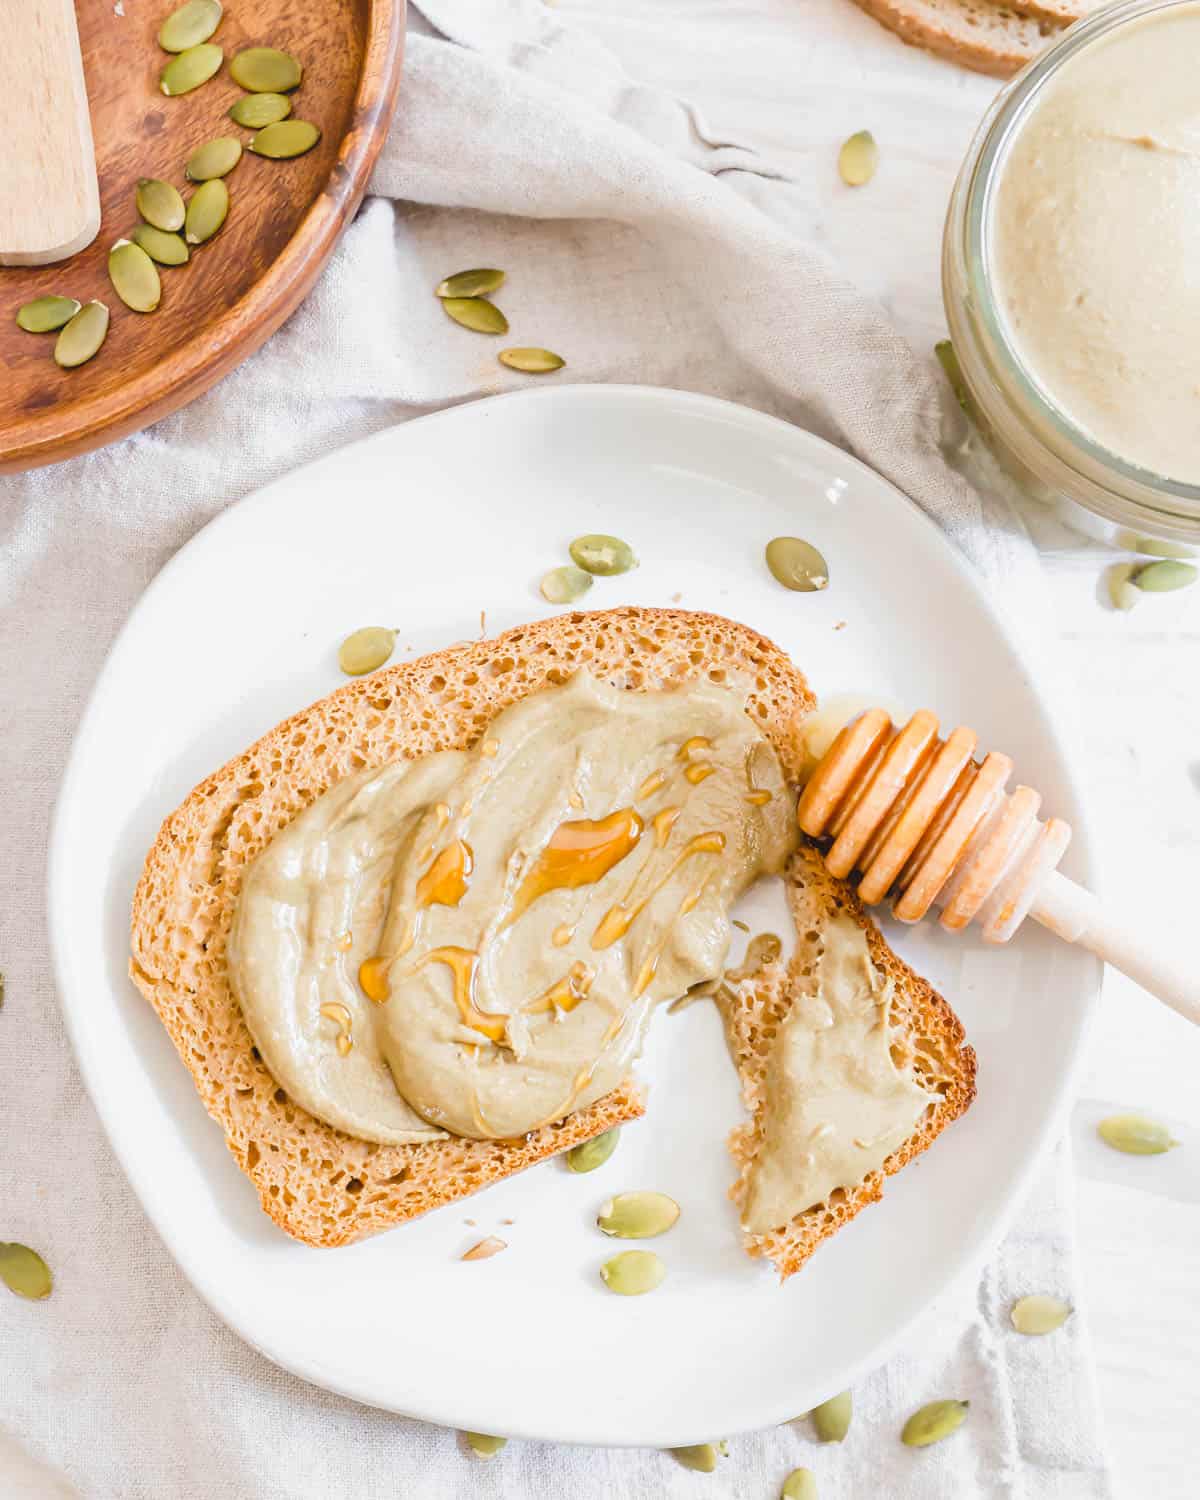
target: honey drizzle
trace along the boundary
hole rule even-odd
[[[754,788],[747,794],[746,801],[753,806],[763,806],[773,800],[773,793],[765,789]]]
[[[551,940],[554,946],[559,947],[565,946],[571,942],[575,932],[574,926],[564,923],[555,928]]]
[[[651,824],[654,832],[655,846],[658,850],[665,847],[671,832],[682,811],[680,806],[671,806],[663,809],[653,817]]]
[[[680,761],[689,761],[697,750],[713,748],[711,740],[705,736],[697,735],[691,737],[681,745],[676,757]]]
[[[524,1014],[540,1014],[556,1010],[569,1013],[587,996],[595,977],[595,969],[582,961],[576,961],[567,974],[522,1008]]]
[[[693,785],[697,785],[716,772],[717,766],[706,763],[696,763],[688,766],[684,773],[686,780]]]
[[[622,937],[651,900],[669,881],[687,859],[699,853],[722,853],[726,844],[725,834],[715,830],[694,836],[681,850],[666,872],[635,905],[628,904],[632,895],[632,886],[624,900],[611,907],[601,920],[594,933],[591,942],[592,950],[603,950]]]
[[[325,1002],[319,1008],[319,1012],[322,1017],[334,1023],[338,1028],[335,1043],[339,1056],[346,1057],[353,1047],[352,1030],[352,1017],[348,1008],[339,1002]]]
[[[637,791],[635,800],[641,801],[651,797],[665,785],[667,780],[667,773],[660,769],[648,775]]]
[[[458,905],[466,892],[473,867],[473,850],[463,840],[454,840],[443,848],[416,884],[416,898],[418,907],[423,908],[436,904],[453,907]]]
[[[444,946],[432,950],[423,956],[414,967],[414,972],[431,963],[440,963],[450,970],[453,980],[454,999],[464,1026],[481,1033],[495,1043],[504,1043],[507,1032],[507,1015],[481,1012],[474,1003],[474,991],[479,955],[472,950],[454,946]]]
[[[571,889],[598,882],[637,845],[644,828],[643,818],[631,807],[618,810],[602,820],[579,820],[560,824],[518,888],[512,907],[500,930],[512,925],[542,895],[555,889]]]

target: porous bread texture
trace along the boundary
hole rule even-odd
[[[806,845],[797,850],[785,878],[798,943],[792,959],[767,966],[749,982],[719,989],[717,997],[750,1119],[730,1133],[729,1148],[741,1170],[729,1194],[740,1210],[744,1201],[751,1165],[762,1143],[764,1127],[764,1083],[770,1051],[797,994],[813,994],[823,926],[838,911],[845,912],[865,931],[872,962],[884,977],[893,980],[890,1020],[896,1034],[893,1050],[898,1066],[911,1061],[921,1085],[939,1095],[907,1141],[885,1161],[882,1171],[870,1174],[854,1187],[841,1189],[768,1234],[743,1234],[743,1244],[749,1255],[772,1260],[783,1280],[801,1268],[821,1243],[882,1195],[885,1176],[896,1172],[929,1147],[942,1130],[968,1108],[975,1095],[976,1058],[973,1049],[965,1044],[963,1027],[944,999],[891,950],[879,930],[866,914],[851,885],[830,875],[816,849]]]
[[[861,9],[906,42],[979,72],[1004,78],[1016,73],[1062,33],[1060,24],[1043,14],[1023,14],[1024,4],[995,3],[991,0],[855,0]]]
[[[644,1112],[640,1090],[630,1081],[579,1113],[514,1142],[455,1139],[387,1147],[348,1136],[303,1111],[277,1085],[259,1058],[227,979],[226,943],[245,868],[281,828],[351,771],[473,743],[500,710],[586,666],[597,678],[640,691],[692,681],[742,682],[748,691],[747,710],[777,750],[789,779],[796,781],[803,759],[799,727],[815,703],[803,676],[779,648],[746,627],[709,614],[627,607],[603,612],[573,612],[511,630],[493,639],[462,644],[358,678],[287,720],[198,786],[165,821],[145,863],[132,908],[130,973],[165,1025],[210,1115],[224,1131],[228,1148],[258,1191],[264,1210],[288,1233],[313,1246],[344,1245],[465,1196]]]

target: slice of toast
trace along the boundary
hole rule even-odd
[[[865,932],[873,965],[894,984],[889,1021],[922,1086],[940,1096],[905,1143],[886,1160],[883,1171],[870,1174],[853,1187],[838,1190],[769,1234],[744,1234],[747,1253],[772,1260],[783,1280],[801,1268],[821,1243],[882,1195],[885,1175],[895,1173],[931,1145],[943,1128],[967,1110],[975,1095],[976,1054],[964,1041],[963,1027],[944,999],[892,951],[875,924],[866,914],[851,885],[830,875],[815,847],[802,846],[787,871],[789,901],[796,927],[797,947],[792,959],[768,965],[749,982],[716,991],[750,1119],[730,1133],[730,1151],[741,1171],[729,1194],[740,1210],[745,1196],[750,1166],[762,1144],[764,1083],[771,1047],[797,994],[813,992],[823,926],[836,911],[847,913]]]
[[[1041,11],[1027,13],[1020,3],[1006,4],[998,0],[854,0],[857,5],[904,41],[978,72],[1005,78],[1017,72],[1062,32],[1057,19]]]
[[[515,1141],[487,1142],[455,1138],[417,1145],[383,1146],[348,1136],[304,1112],[279,1089],[259,1058],[227,979],[225,946],[244,871],[275,833],[350,771],[473,743],[500,710],[586,666],[600,679],[636,691],[698,680],[744,684],[748,711],[778,752],[789,780],[797,781],[803,761],[800,725],[815,703],[802,674],[779,648],[745,626],[708,614],[629,607],[601,612],[571,612],[485,640],[460,645],[358,678],[284,722],[197,787],[164,823],[146,862],[132,905],[130,974],[166,1027],[234,1158],[254,1183],[266,1212],[288,1233],[314,1246],[343,1245],[450,1202],[643,1113],[640,1091],[629,1081],[585,1110]]]

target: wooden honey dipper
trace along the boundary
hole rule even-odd
[[[941,926],[958,931],[978,919],[985,941],[1006,943],[1028,914],[1069,943],[1078,943],[1118,969],[1191,1021],[1200,1025],[1200,980],[1181,963],[1155,951],[1088,891],[1056,870],[1072,836],[1069,824],[1059,818],[1039,819],[1041,796],[1026,785],[1005,791],[1013,766],[1009,757],[993,751],[976,761],[977,735],[962,725],[941,739],[937,717],[920,709],[900,728],[883,709],[872,707],[843,727],[818,763],[798,800],[798,821],[804,834],[830,841],[824,862],[839,879],[859,870],[858,893],[866,904],[876,904],[892,892],[895,917],[916,923],[935,905],[941,909]]]

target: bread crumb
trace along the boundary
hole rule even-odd
[[[678,604],[682,599],[682,592],[676,592],[671,597],[671,603]]]
[[[507,1242],[495,1236],[488,1236],[473,1246],[461,1256],[461,1260],[466,1261],[472,1261],[490,1258],[507,1247]]]
[[[846,627],[847,622],[846,620],[842,620],[834,624],[834,631],[840,631]]]

